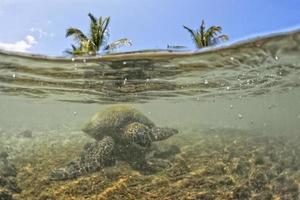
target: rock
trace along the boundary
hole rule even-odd
[[[17,186],[16,179],[17,172],[16,168],[8,159],[8,153],[6,152],[1,152],[0,155],[0,200],[12,199],[12,194],[17,193],[18,193],[21,191],[19,187]]]
[[[0,187],[0,200],[12,200],[13,198],[12,197],[12,193],[11,195],[8,191],[4,190],[3,191]]]
[[[28,138],[32,138],[33,137],[32,132],[31,130],[23,130],[25,131],[21,131],[20,134],[19,132],[17,136],[19,137]]]

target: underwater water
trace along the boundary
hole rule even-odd
[[[0,51],[0,199],[171,199],[299,199],[300,177],[300,34],[298,30],[253,39],[196,52],[185,52],[151,51],[106,55],[88,58],[57,58]],[[155,170],[139,170],[131,166],[132,160],[118,160],[107,166],[64,180],[51,180],[51,171],[67,166],[73,160],[86,153],[86,144],[95,142],[94,138],[82,131],[82,127],[96,113],[120,104],[125,104],[138,110],[158,127],[166,127],[177,129],[179,133],[159,141],[152,141],[151,149],[145,157],[146,163],[152,163]]]

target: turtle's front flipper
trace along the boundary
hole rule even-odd
[[[178,133],[178,130],[173,128],[165,128],[159,127],[155,127],[151,129],[151,137],[153,141],[158,141],[166,139]]]
[[[147,126],[141,123],[137,122],[134,122],[129,124],[124,128],[122,138],[130,142],[141,145],[143,147],[148,147],[150,146],[152,142],[151,133],[151,129]]]
[[[89,173],[94,172],[100,169],[109,164],[109,163],[112,159],[111,160],[111,156],[114,146],[114,142],[112,138],[110,137],[104,137],[102,140],[88,145],[81,154],[80,158],[70,162],[66,167],[53,170],[50,175],[50,179],[53,180],[63,180],[75,178],[82,175]]]

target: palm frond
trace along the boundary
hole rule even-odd
[[[198,48],[204,47],[203,46],[203,44],[202,39],[200,33],[193,30],[185,26],[183,26],[191,35],[194,42],[197,47]]]
[[[183,25],[183,29],[184,28],[190,33],[192,37],[196,37],[197,33],[191,29]]]
[[[225,35],[221,35],[217,37],[218,39],[222,41],[226,41],[229,40],[229,36]]]
[[[220,26],[212,26],[210,27],[209,27],[207,31],[206,30],[205,35],[210,36],[208,37],[213,37],[217,35],[219,33],[221,33],[222,29]]]
[[[102,46],[106,43],[109,38],[109,35],[108,26],[110,22],[110,17],[105,17],[104,21],[103,19],[102,21],[102,17],[101,17],[98,22],[100,27],[99,31],[100,45],[101,46]]]
[[[124,46],[132,46],[132,41],[126,38],[122,38],[122,39],[117,40],[107,45],[104,49],[105,50],[109,50],[107,51],[113,50],[119,47]]]
[[[107,28],[110,22],[110,17],[105,17],[105,20],[104,18],[102,25],[103,23],[103,29],[101,29],[105,31]]]
[[[206,21],[202,20],[200,28],[198,32],[200,38],[201,44],[201,46],[199,43],[199,45],[201,48],[207,46],[207,44],[208,46],[207,41],[205,37],[205,22]]]
[[[223,31],[221,26],[213,26],[209,27],[206,31],[204,19],[202,20],[201,24],[198,30],[195,31],[185,26],[183,26],[185,29],[189,31],[192,36],[192,38],[197,48],[200,48],[216,44],[217,43],[220,41],[228,40],[228,36],[226,35],[216,36]]]
[[[93,22],[95,24],[97,24],[97,20],[95,16],[93,14],[89,13],[88,14],[88,15],[92,23]]]
[[[198,35],[194,38],[193,39],[194,42],[197,47],[198,48],[202,48],[206,46],[205,44],[205,40],[204,42],[203,38],[201,34],[196,34]]]
[[[89,32],[90,38],[90,42],[89,44],[90,48],[96,51],[100,50],[99,49],[99,28],[97,20],[96,16],[95,18],[90,12],[88,15],[90,19],[90,34]]]
[[[71,46],[73,51],[76,51],[74,50],[79,49],[74,45],[72,44]]]
[[[75,55],[76,56],[85,54],[79,49],[81,48],[74,46],[76,45],[71,44],[73,45],[71,45],[72,49],[66,49],[64,52],[70,55]]]
[[[88,37],[80,30],[76,28],[70,27],[72,28],[69,28],[67,29],[65,37],[70,37],[70,36],[74,37],[75,40],[79,41],[84,40],[88,40]]]

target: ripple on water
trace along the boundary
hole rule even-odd
[[[193,96],[197,99],[204,100],[213,96],[231,97],[248,96],[256,96],[272,92],[283,92],[300,85],[300,61],[300,31],[293,31],[249,40],[223,47],[212,48],[198,52],[148,52],[131,52],[126,54],[106,55],[88,58],[58,58],[25,54],[16,54],[0,51],[0,92],[10,95],[21,95],[38,98],[44,98],[51,97],[58,100],[69,101],[78,101],[87,103],[94,102],[142,102],[158,98],[172,98]]]

